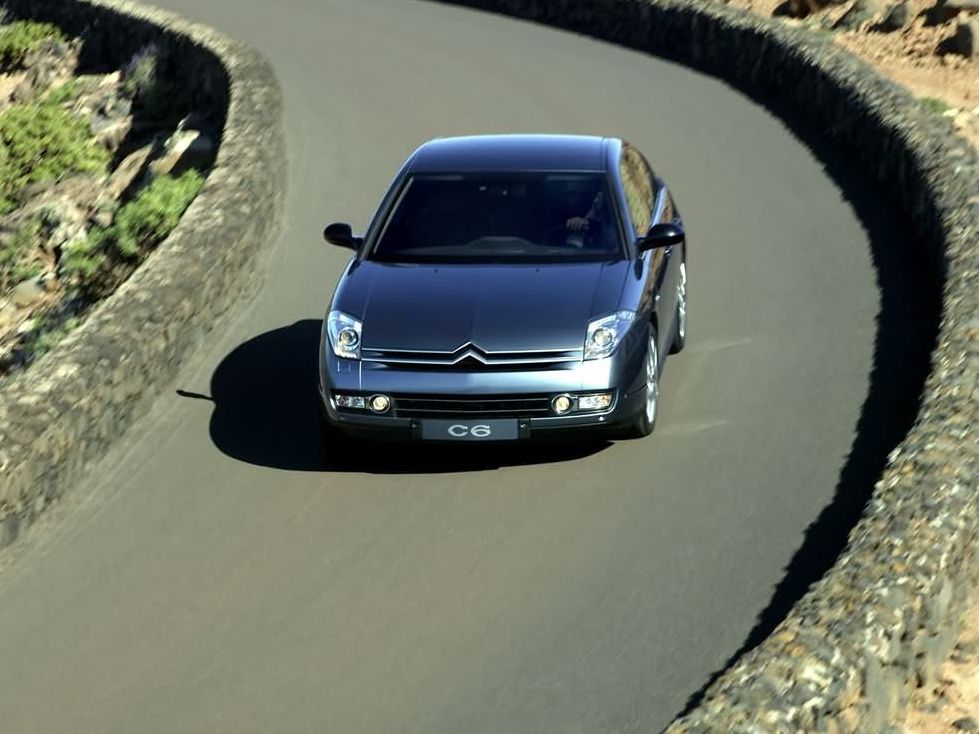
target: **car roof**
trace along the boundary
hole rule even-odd
[[[610,139],[601,137],[564,135],[490,135],[444,138],[433,140],[421,146],[408,162],[408,172],[415,173],[513,172],[530,171],[587,171],[604,172],[606,168],[606,153]]]

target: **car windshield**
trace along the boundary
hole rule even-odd
[[[369,257],[374,260],[393,262],[527,262],[606,261],[620,259],[623,253],[615,211],[611,205],[605,178],[602,173],[548,173],[482,174],[416,175],[407,182]]]

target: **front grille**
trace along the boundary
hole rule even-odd
[[[361,359],[366,362],[403,370],[474,371],[501,371],[555,369],[572,368],[582,360],[582,349],[562,350],[545,350],[518,352],[487,352],[471,344],[466,344],[451,352],[421,352],[405,350],[373,349],[362,349]]]
[[[444,417],[448,418],[480,416],[493,417],[537,417],[551,414],[550,404],[551,396],[542,395],[532,396],[477,396],[396,396],[394,400],[395,414],[400,417]]]

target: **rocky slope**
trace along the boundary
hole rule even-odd
[[[830,34],[835,42],[869,62],[885,75],[906,87],[934,114],[948,116],[957,130],[979,148],[979,0],[852,0],[828,3],[824,0],[727,0],[729,4],[744,7],[759,14],[783,19],[788,24],[803,26],[815,32]]]
[[[78,323],[88,309],[115,289],[166,236],[202,185],[203,175],[215,157],[218,130],[208,121],[168,103],[174,89],[161,72],[155,48],[144,49],[122,70],[84,69],[81,41],[64,39],[56,30],[18,57],[4,58],[4,38],[29,24],[0,25],[0,31],[0,161],[0,379],[28,365]]]

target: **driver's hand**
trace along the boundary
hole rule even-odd
[[[573,217],[567,220],[566,225],[567,229],[572,232],[580,232],[588,229],[589,223],[587,219],[582,217]]]

